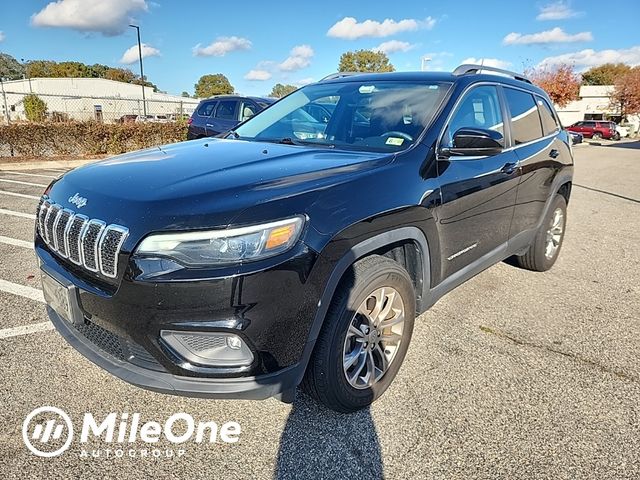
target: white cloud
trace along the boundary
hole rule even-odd
[[[3,31],[0,31],[0,42],[4,41],[6,37],[6,36]]]
[[[308,45],[300,45],[294,47],[290,52],[290,56],[281,63],[279,65],[279,69],[283,71],[293,71],[302,69],[310,65],[311,59],[314,55],[314,50]]]
[[[425,20],[407,19],[396,21],[392,19],[386,19],[381,22],[374,20],[366,20],[362,22],[358,22],[354,17],[345,17],[333,25],[327,32],[327,36],[337,38],[352,40],[364,37],[387,37],[401,32],[418,30],[419,28],[430,29],[435,25],[436,20],[429,16]]]
[[[145,0],[59,0],[49,3],[40,11],[31,16],[31,25],[38,27],[55,27],[68,28],[85,32],[98,32],[109,36],[121,34],[127,29],[132,20],[131,14],[138,11],[148,11],[148,6]]]
[[[510,62],[494,58],[480,58],[470,57],[463,60],[460,64],[473,64],[482,65],[490,67],[501,68],[508,68],[511,64]]]
[[[406,52],[416,47],[418,45],[402,41],[395,40],[391,40],[382,43],[378,46],[372,49],[375,51],[379,51],[384,53],[389,54],[397,52]]]
[[[512,32],[505,36],[503,40],[503,45],[522,45],[539,44],[562,43],[582,42],[594,40],[591,32],[582,32],[574,34],[569,34],[560,28],[558,27],[549,30],[531,34],[524,34]]]
[[[201,44],[196,45],[193,49],[194,56],[224,56],[228,53],[235,51],[251,49],[252,41],[242,37],[232,36],[230,37],[219,37],[211,44],[205,47],[201,47]]]
[[[139,61],[139,54],[138,45],[136,44],[131,47],[124,52],[120,60],[120,63],[125,64],[131,64]],[[143,58],[158,56],[161,54],[159,50],[149,45],[143,43],[141,46]]]
[[[544,67],[553,66],[561,64],[568,64],[580,68],[587,68],[600,65],[606,63],[625,63],[633,66],[640,65],[640,45],[625,49],[617,49],[619,50],[610,49],[597,51],[592,49],[586,49],[576,52],[548,57],[542,60],[537,67]]]
[[[540,12],[536,18],[538,20],[558,20],[571,18],[579,16],[582,12],[575,11],[570,8],[568,4],[562,1],[551,3],[544,6],[540,7]]]
[[[265,70],[255,69],[251,69],[244,77],[244,79],[252,81],[264,81],[269,79],[273,76],[271,73]]]

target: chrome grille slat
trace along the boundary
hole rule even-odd
[[[63,208],[60,204],[52,203],[45,194],[40,201],[37,213],[37,228],[40,235],[52,252],[92,272],[99,273],[110,278],[116,278],[119,255],[129,232],[126,227],[114,224],[108,225],[103,221],[96,219],[89,219],[86,215],[76,214],[71,210]]]
[[[81,253],[83,266],[88,270],[96,272],[99,270],[98,263],[98,242],[106,226],[105,222],[98,220],[92,219],[86,225],[81,238]]]

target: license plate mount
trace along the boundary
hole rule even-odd
[[[42,281],[43,295],[48,306],[52,309],[63,319],[69,323],[74,324],[80,324],[84,322],[83,316],[79,308],[77,300],[77,288],[72,284],[64,284],[44,270],[41,270],[41,277]]]

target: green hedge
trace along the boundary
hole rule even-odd
[[[0,126],[0,155],[8,156],[10,151],[16,156],[42,157],[44,156],[117,154],[148,147],[186,140],[187,126],[184,122],[156,123],[139,123],[107,124],[95,122],[45,122],[41,123],[20,123]]]

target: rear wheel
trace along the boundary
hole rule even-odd
[[[593,141],[594,140],[598,140],[602,139],[602,134],[599,132],[594,132],[592,136]]]
[[[415,313],[415,295],[412,282],[407,272],[396,262],[385,257],[373,255],[356,262],[340,283],[328,311],[327,316],[302,384],[304,390],[327,407],[340,412],[352,412],[366,407],[384,393],[395,377],[404,359],[412,335]]]
[[[555,262],[559,254],[564,238],[566,223],[566,199],[557,193],[552,202],[549,212],[542,225],[538,231],[529,249],[524,255],[515,257],[517,264],[523,268],[535,271],[545,271],[551,268]]]

